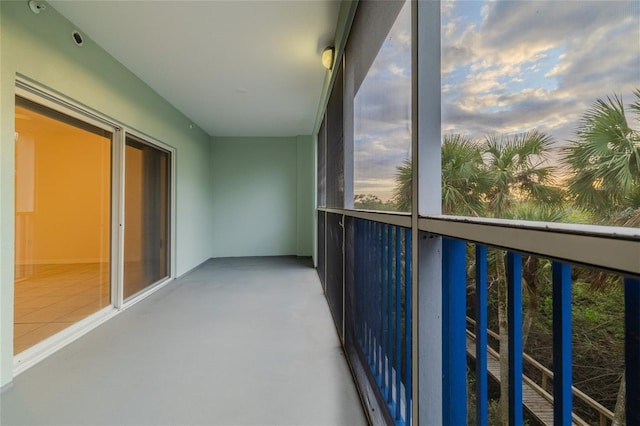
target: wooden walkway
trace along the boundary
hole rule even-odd
[[[527,411],[542,424],[551,426],[554,424],[553,419],[553,397],[546,392],[528,377],[523,374],[523,390],[522,394],[523,404]],[[490,377],[499,383],[500,381],[500,372],[499,355],[493,349],[489,348],[487,356],[487,367]],[[467,353],[470,358],[475,360],[475,336],[469,332],[467,334]],[[580,426],[585,426],[590,424],[573,414],[573,425]]]

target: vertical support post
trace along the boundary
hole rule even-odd
[[[475,270],[476,288],[476,304],[475,308],[476,316],[476,325],[475,329],[476,339],[476,356],[475,371],[476,381],[475,385],[476,397],[476,424],[480,426],[488,426],[488,402],[487,337],[488,300],[487,289],[487,246],[476,244],[475,250],[476,266]]]
[[[553,280],[552,298],[553,310],[553,368],[554,424],[572,424],[572,362],[571,291],[571,266],[560,262],[553,262],[552,270]]]
[[[467,420],[466,407],[467,392],[466,379],[466,247],[465,241],[443,238],[443,308],[447,310],[443,323],[443,345],[449,357],[444,359],[444,397],[443,401],[444,423],[453,425],[466,424]]]
[[[640,394],[640,279],[634,278],[625,278],[625,363],[626,385],[626,421],[628,425],[640,424]]]
[[[519,426],[523,424],[522,395],[522,260],[520,254],[512,252],[507,252],[507,275],[508,301],[507,305],[508,331],[509,373],[509,425]]]
[[[410,425],[412,420],[412,398],[413,392],[412,385],[413,367],[412,363],[413,355],[412,341],[413,305],[412,294],[413,290],[412,279],[412,229],[405,229],[405,273],[404,277],[405,281],[405,347],[406,354],[405,365],[405,425]]]
[[[346,230],[347,226],[346,217],[343,213],[340,217],[339,223],[341,236],[340,245],[341,262],[340,263],[340,276],[341,278],[338,289],[340,304],[335,310],[340,312],[340,320],[339,329],[340,339],[343,344],[345,343],[345,329],[346,307],[345,298],[347,277],[346,276],[347,252],[347,234]]]
[[[442,290],[442,239],[438,237],[426,237],[420,240],[419,215],[440,215],[442,210],[441,183],[441,26],[440,1],[415,1],[411,3],[412,11],[412,174],[413,285],[413,375],[413,423],[423,425],[443,425],[443,352],[433,347],[435,342],[442,342],[443,305]]]

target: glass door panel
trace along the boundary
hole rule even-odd
[[[110,277],[111,167],[112,133],[21,97],[16,97],[15,118],[15,256],[14,353],[19,353],[84,318],[111,304]]]
[[[125,150],[125,220],[124,243],[124,299],[128,298],[169,275],[168,265],[169,187],[169,153],[154,147],[131,136],[127,136]]]

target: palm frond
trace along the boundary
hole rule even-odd
[[[577,137],[563,150],[562,158],[571,173],[568,183],[568,189],[577,205],[600,215],[602,219],[626,207],[629,196],[640,184],[640,133],[629,126],[625,113],[624,105],[621,97],[615,95],[604,99],[597,99],[588,111],[584,113],[579,122],[575,133]],[[640,117],[640,89],[634,92],[637,99],[630,107]]]

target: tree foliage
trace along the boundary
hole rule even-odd
[[[412,207],[412,163],[410,158],[404,160],[401,165],[397,167],[395,178],[396,185],[393,194],[392,200],[395,204],[397,211],[406,212],[410,212]]]
[[[482,151],[486,158],[486,167],[489,174],[490,182],[487,192],[488,212],[497,217],[503,217],[518,199],[525,199],[535,201],[542,205],[550,205],[557,204],[562,198],[562,192],[558,187],[554,186],[553,167],[546,164],[551,150],[553,140],[548,134],[534,130],[510,136],[499,137],[492,135],[486,137]]]
[[[492,217],[550,222],[577,222],[640,227],[640,131],[629,122],[627,111],[640,123],[640,90],[635,90],[635,101],[625,107],[622,98],[616,95],[595,101],[578,122],[574,139],[559,152],[560,167],[553,167],[548,160],[554,149],[554,140],[546,133],[535,130],[509,135],[487,135],[481,143],[461,134],[444,135],[442,143],[442,210],[444,214]],[[577,363],[574,373],[577,383],[598,400],[610,407],[623,407],[624,393],[615,391],[624,388],[620,383],[621,367],[619,362],[608,363],[607,353],[615,353],[618,361],[623,340],[612,338],[622,319],[621,314],[606,303],[599,303],[597,294],[606,294],[605,301],[613,294],[618,303],[620,277],[577,266],[574,271],[575,284],[583,296],[587,287],[594,297],[578,298],[574,304],[574,315],[577,325],[593,319],[595,334],[582,333],[574,345]],[[533,345],[528,348],[544,362],[551,343],[551,335],[541,336],[539,323],[549,322],[548,308],[550,287],[550,261],[531,256],[523,256],[523,280],[526,313],[523,334],[525,341],[531,329],[536,330]],[[497,284],[497,316],[494,320],[502,335],[506,335],[505,305],[506,295],[504,259],[497,249],[490,257],[490,283]],[[406,159],[397,169],[393,202],[408,211],[411,205],[411,161]],[[602,370],[601,377],[607,377],[610,386],[598,386],[598,379],[589,377],[595,361]],[[506,419],[506,405],[504,400],[497,412]],[[568,178],[564,184],[556,179],[558,170]],[[500,339],[500,353],[506,355],[506,340]],[[620,410],[616,408],[616,422],[622,421]],[[613,313],[610,319],[601,320],[609,312]],[[601,345],[609,347],[607,351],[602,351]],[[541,310],[542,320],[536,317]],[[501,386],[504,395],[506,387]]]
[[[442,209],[444,214],[456,214],[472,216],[480,216],[484,208],[483,200],[489,180],[484,166],[481,149],[471,138],[458,134],[450,134],[444,136],[442,144]]]
[[[635,222],[632,212],[640,208],[640,131],[631,127],[627,119],[622,97],[614,96],[597,100],[581,118],[576,129],[576,137],[564,151],[563,159],[570,174],[568,182],[568,190],[577,205],[596,214],[602,221],[607,222],[626,211],[628,218],[621,221],[623,225],[633,225],[639,223],[640,219]],[[640,122],[640,90],[635,90],[636,100],[629,107]]]

